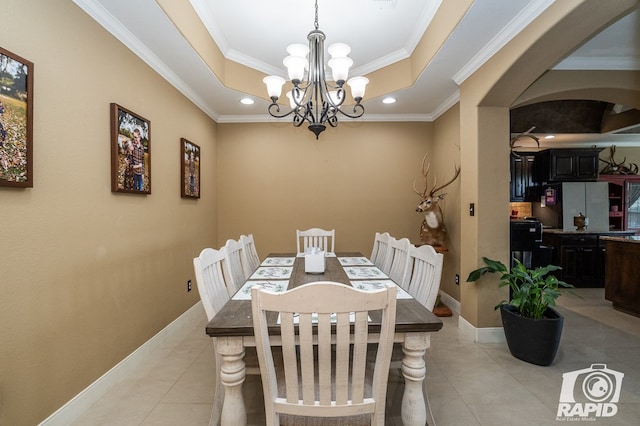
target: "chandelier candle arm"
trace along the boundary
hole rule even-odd
[[[281,94],[285,79],[279,76],[268,76],[263,79],[271,102],[268,109],[270,115],[279,119],[293,114],[293,123],[295,127],[301,126],[305,121],[309,123],[308,127],[318,138],[320,133],[326,129],[326,123],[335,128],[338,123],[337,112],[349,118],[360,118],[364,113],[364,107],[361,103],[369,80],[365,77],[355,77],[348,79],[349,70],[353,64],[353,60],[347,56],[351,50],[349,46],[343,43],[335,43],[328,47],[328,52],[331,57],[327,64],[331,68],[334,84],[327,81],[325,74],[324,47],[325,34],[318,29],[318,8],[316,0],[314,28],[308,35],[308,47],[302,44],[292,44],[287,47],[288,56],[284,58],[283,64],[287,69],[288,78],[294,86],[292,90],[286,93],[291,108],[289,112],[280,114],[280,107],[277,102]],[[352,114],[340,110],[346,99],[345,82],[349,85],[355,103]]]

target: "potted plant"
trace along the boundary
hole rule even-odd
[[[482,257],[486,266],[476,269],[470,273],[467,282],[476,282],[484,273],[501,273],[499,287],[509,286],[511,295],[509,301],[502,300],[494,309],[500,308],[505,335],[510,352],[514,357],[534,364],[546,366],[551,364],[557,352],[563,327],[563,317],[552,307],[556,305],[556,300],[561,294],[559,287],[569,288],[574,286],[557,279],[551,272],[562,269],[558,266],[550,265],[533,269],[528,269],[518,260],[514,258],[514,264],[510,272],[502,262]]]

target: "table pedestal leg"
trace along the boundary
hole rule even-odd
[[[221,367],[221,381],[224,387],[224,400],[221,417],[221,426],[243,426],[247,425],[246,412],[242,390],[242,385],[245,380],[246,372],[244,358],[245,353],[242,338],[240,337],[219,337],[217,343],[217,349],[222,358]]]
[[[402,348],[404,354],[402,364],[402,373],[405,380],[405,387],[402,401],[401,414],[402,421],[405,426],[425,426],[427,418],[426,406],[422,387],[426,372],[426,368],[424,358],[425,353],[429,346],[430,338],[426,333],[408,333],[405,337]]]

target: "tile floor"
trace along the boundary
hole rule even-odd
[[[608,368],[624,373],[617,415],[609,418],[597,418],[598,425],[638,425],[640,417],[640,319],[613,310],[603,296],[603,289],[578,289],[582,298],[566,295],[559,300],[559,310],[565,317],[564,331],[559,352],[552,366],[542,367],[526,363],[512,357],[505,344],[477,344],[458,336],[457,317],[443,318],[444,328],[434,335],[427,359],[427,378],[431,407],[437,426],[499,425],[557,425],[565,423],[555,419],[563,373],[589,367],[594,363],[606,363]],[[204,333],[205,316],[203,311],[184,334],[168,341],[162,348],[155,351],[143,368],[117,385],[76,420],[75,425],[208,425],[211,408],[214,360],[211,341]],[[249,409],[249,424],[264,425],[261,412],[262,400],[259,378],[249,376],[243,388]],[[400,425],[399,411],[402,389],[401,377],[391,372],[387,413],[388,425]]]

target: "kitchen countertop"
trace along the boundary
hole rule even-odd
[[[600,234],[604,234],[618,236],[617,238],[623,238],[620,236],[627,236],[634,235],[635,231],[606,230],[599,230],[601,231],[593,230],[578,231],[576,230],[567,230],[556,228],[543,228],[543,233],[552,234],[561,234],[565,235],[572,234],[593,234],[591,235]]]
[[[602,236],[601,239],[604,240],[609,241],[613,241],[629,243],[640,243],[640,236],[634,235],[630,236]]]

